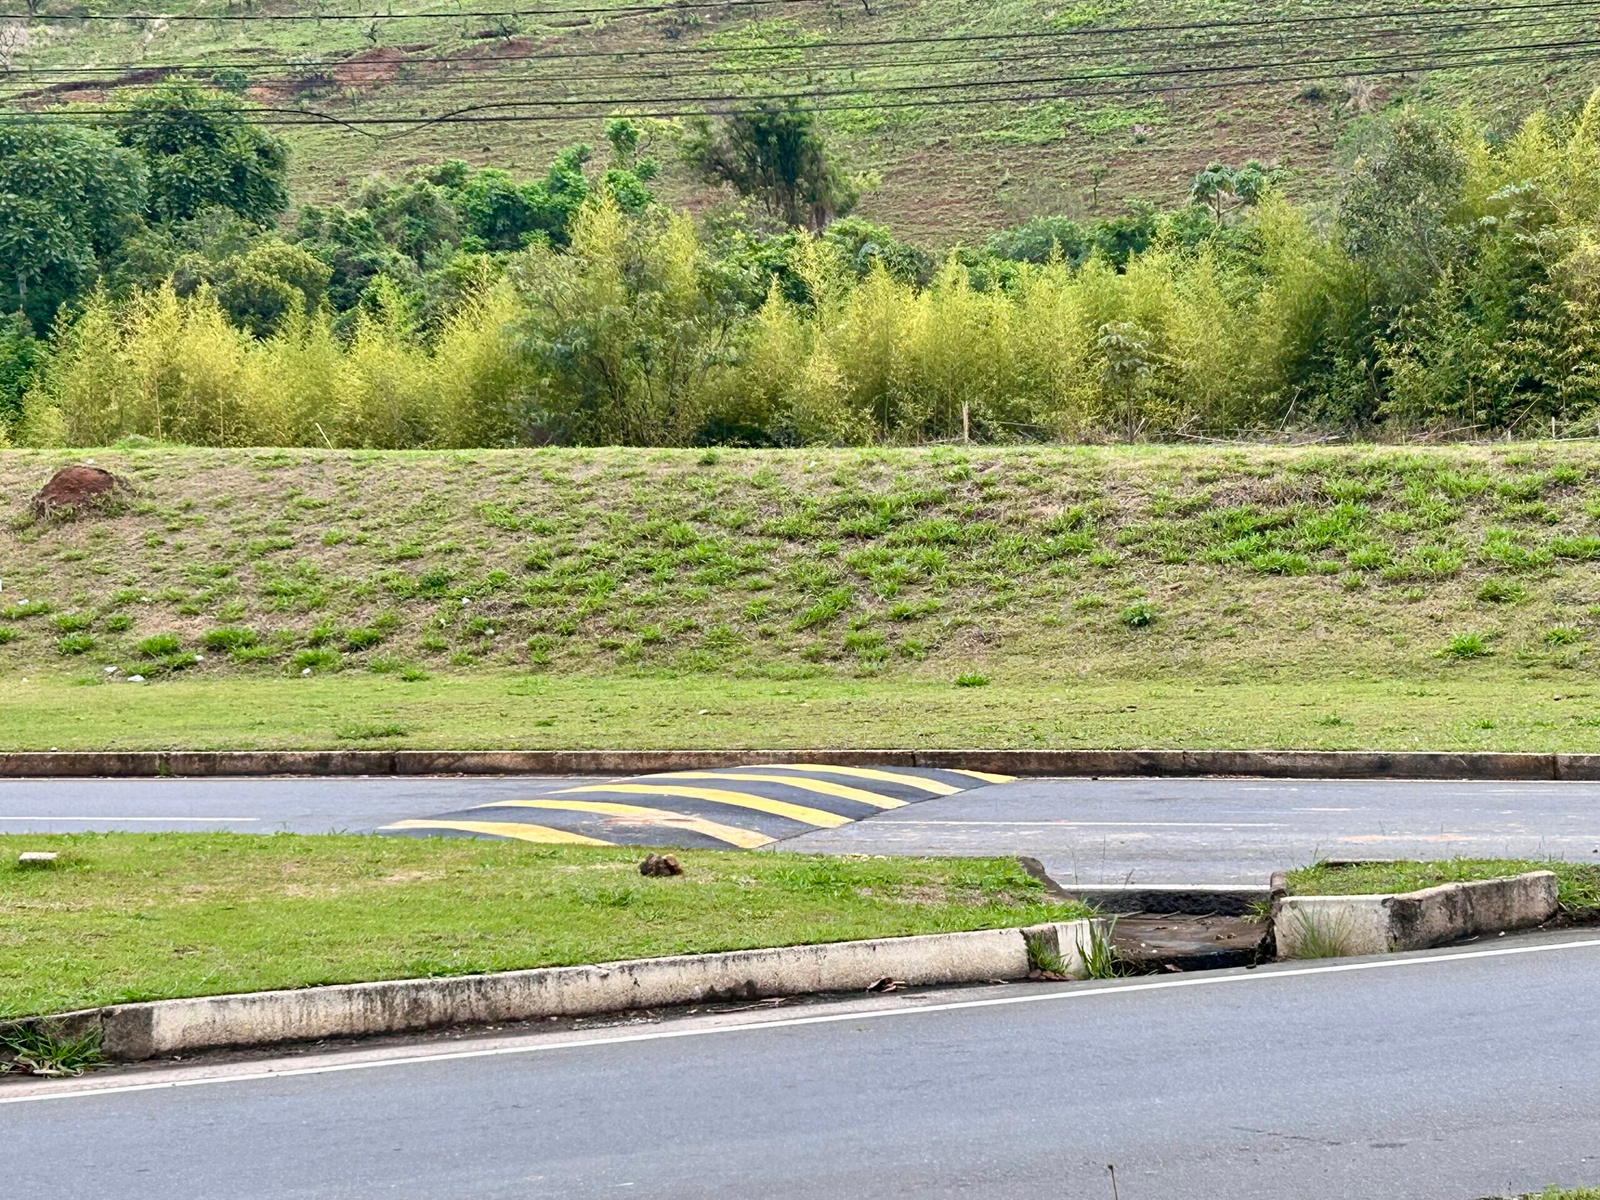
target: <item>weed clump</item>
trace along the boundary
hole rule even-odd
[[[1442,656],[1459,660],[1467,660],[1490,656],[1493,652],[1489,644],[1489,637],[1478,633],[1458,633],[1453,636],[1441,652]]]
[[[1156,611],[1150,604],[1143,602],[1137,602],[1126,607],[1119,616],[1119,622],[1127,628],[1145,628],[1150,626],[1156,621]]]
[[[76,656],[84,654],[94,649],[97,644],[96,638],[91,634],[86,632],[74,632],[59,639],[56,644],[57,652],[64,656]]]
[[[157,659],[177,653],[182,646],[177,634],[164,633],[151,636],[142,640],[138,645],[138,652],[144,658]]]
[[[61,1035],[42,1025],[31,1023],[0,1027],[0,1074],[11,1073],[50,1077],[76,1076],[102,1063],[104,1059],[101,1049],[101,1031],[97,1028],[78,1036]]]
[[[218,652],[235,652],[253,647],[258,643],[259,636],[255,630],[248,627],[236,626],[220,626],[207,631],[201,637],[202,645],[207,649]]]

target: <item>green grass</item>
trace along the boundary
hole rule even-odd
[[[1084,915],[1079,906],[1058,904],[1012,860],[868,858],[674,851],[686,872],[679,878],[646,879],[635,869],[645,852],[474,840],[280,835],[110,834],[0,837],[0,1019],[110,1003],[377,979],[458,974],[722,950],[1030,924]],[[22,849],[51,849],[63,855],[53,871],[21,871],[11,865]]]
[[[1552,870],[1560,879],[1560,903],[1569,912],[1600,913],[1600,865],[1575,863],[1560,860],[1454,859],[1424,862],[1404,861],[1331,866],[1323,862],[1287,873],[1290,894],[1309,895],[1337,895],[1403,893],[1448,883],[1489,879],[1539,870]]]
[[[350,671],[292,679],[207,675],[203,666],[144,685],[99,682],[99,677],[28,676],[0,690],[0,750],[297,748],[350,746],[341,735],[357,729],[405,729],[382,744],[434,748],[729,748],[1084,747],[1506,750],[1600,752],[1600,722],[1593,716],[1593,689],[1566,690],[1578,681],[1525,679],[1503,669],[1470,679],[1389,680],[1307,673],[1245,680],[1224,668],[1182,677],[1054,678],[1021,661],[980,689],[954,686],[950,677],[772,680],[696,675],[521,675],[450,673],[408,683],[403,675]]]
[[[100,1029],[94,1029],[82,1035],[61,1037],[48,1030],[16,1027],[0,1030],[0,1074],[12,1073],[42,1076],[76,1076],[102,1062]]]

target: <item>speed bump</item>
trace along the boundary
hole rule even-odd
[[[397,822],[378,831],[399,836],[467,836],[502,838],[556,844],[661,846],[756,849],[818,828],[835,828],[911,804],[1012,780],[1010,776],[966,770],[843,766],[821,763],[792,763],[664,773],[611,782],[557,788],[528,797],[503,800],[455,812]]]

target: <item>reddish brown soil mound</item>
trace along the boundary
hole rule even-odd
[[[119,491],[126,489],[126,484],[110,472],[98,467],[82,465],[72,465],[60,469],[33,498],[31,505],[35,514],[42,516],[67,510],[78,510],[101,501]]]

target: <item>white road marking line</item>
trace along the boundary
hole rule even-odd
[[[1288,823],[1266,822],[1195,822],[1081,821],[1059,820],[1032,821],[976,820],[899,819],[876,822],[874,828],[893,828],[909,825],[1003,827],[1008,828],[1031,827],[1116,827],[1139,828],[1209,828],[1226,829],[1249,828],[1282,828]]]
[[[247,1070],[237,1074],[78,1089],[0,1097],[0,1105],[132,1093],[203,1085],[339,1073],[369,1069],[528,1054],[733,1033],[1041,1003],[1061,1002],[1095,997],[1194,987],[1224,986],[1279,979],[1417,967],[1471,960],[1600,947],[1600,937],[1562,942],[1386,958],[1279,970],[1259,970],[1230,974],[1204,972],[1143,983],[1065,989],[1056,991],[876,1010],[780,1018],[734,1025],[667,1028],[588,1039],[493,1047],[298,1068]]]
[[[244,823],[261,821],[256,817],[168,817],[134,816],[14,816],[0,815],[0,821],[66,822],[163,822]]]

